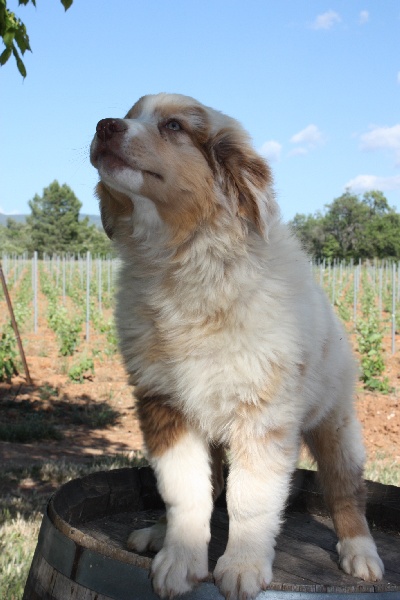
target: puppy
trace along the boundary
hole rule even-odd
[[[317,461],[320,476],[339,541],[337,546],[341,568],[355,577],[371,581],[380,580],[384,569],[366,523],[363,478],[364,449],[352,402],[356,370],[346,336],[322,292],[314,282],[307,257],[289,229],[280,220],[268,165],[254,150],[245,131],[235,120],[182,95],[161,94],[142,97],[123,119],[100,120],[91,147],[91,162],[101,175],[97,190],[104,229],[114,241],[122,261],[116,315],[120,345],[135,397],[149,460],[156,474],[159,490],[166,504],[166,523],[132,533],[128,541],[131,548],[141,551],[149,547],[158,551],[151,568],[154,589],[162,598],[182,594],[207,575],[207,554],[213,498],[222,490],[221,463],[224,449],[228,449],[230,468],[227,489],[229,540],[224,555],[218,560],[213,576],[222,594],[231,600],[253,598],[271,582],[275,543],[302,437]]]

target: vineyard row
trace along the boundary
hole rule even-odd
[[[39,317],[45,309],[47,326],[57,335],[60,356],[71,356],[76,353],[82,336],[89,343],[92,330],[102,331],[116,350],[115,331],[111,310],[113,302],[118,261],[112,258],[104,259],[93,257],[88,253],[83,257],[45,257],[41,260],[24,256],[3,257],[3,270],[12,299],[16,320],[24,332],[30,331],[40,335]],[[386,262],[351,265],[341,263],[310,265],[316,280],[323,288],[346,328],[356,341],[356,348],[360,354],[361,379],[366,387],[384,392],[391,391],[385,374],[385,354],[383,348],[383,337],[390,336],[390,353],[395,354],[398,350],[399,342],[395,324],[400,323],[400,270],[398,264]],[[4,293],[0,290],[0,379],[10,379],[16,370],[17,355],[14,336],[7,313]]]

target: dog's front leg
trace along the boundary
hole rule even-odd
[[[187,423],[183,415],[171,405],[167,397],[144,395],[140,397],[138,392],[137,408],[150,462],[155,472],[159,491],[166,505],[166,527],[162,521],[150,528],[134,531],[129,537],[128,546],[138,551],[142,551],[148,548],[159,550],[152,564],[151,573],[154,590],[162,597],[171,597],[189,591],[193,585],[208,576],[208,545],[210,538],[210,521],[212,509],[212,485],[210,457],[207,441]]]
[[[227,490],[227,498],[229,517],[229,538],[225,554],[218,560],[214,573],[215,581],[223,595],[230,600],[248,600],[254,597],[271,582],[275,540],[280,528],[281,516],[288,494],[291,474],[295,466],[298,449],[298,436],[283,429],[268,431],[263,436],[240,434],[240,427],[231,442],[230,453],[231,462]]]
[[[199,581],[208,576],[208,545],[210,538],[210,520],[212,509],[211,471],[207,443],[195,431],[186,431],[176,443],[161,455],[151,457],[151,463],[157,477],[159,491],[166,505],[167,526],[164,544],[153,561],[151,573],[154,590],[162,597],[171,597],[188,591]]]

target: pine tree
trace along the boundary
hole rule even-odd
[[[79,212],[82,205],[69,186],[65,184],[61,186],[57,181],[53,181],[43,192],[42,196],[36,195],[29,202],[31,213],[27,220],[31,228],[31,250],[37,250],[40,256],[45,252],[51,254],[64,252],[73,253],[79,251],[80,241],[80,233]]]

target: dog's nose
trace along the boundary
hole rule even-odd
[[[122,133],[127,129],[127,125],[125,123],[122,119],[117,119],[107,118],[99,121],[96,127],[96,135],[101,141],[105,142],[109,140],[117,133]]]

